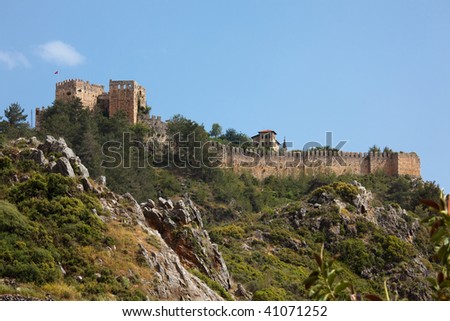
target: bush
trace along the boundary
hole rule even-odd
[[[227,238],[231,237],[232,238],[239,239],[243,238],[245,234],[245,230],[241,227],[237,225],[231,224],[232,225],[228,225],[215,227],[210,230],[210,235],[214,242],[215,241],[223,240],[223,238]]]
[[[12,160],[7,156],[1,156],[0,159],[0,172],[2,172],[4,171],[12,168]]]
[[[343,182],[336,182],[331,184],[320,187],[313,191],[312,197],[320,197],[324,193],[333,195],[335,197],[340,197],[344,201],[349,203],[353,203],[353,201],[359,192],[357,187],[351,184]]]
[[[365,269],[371,267],[374,263],[370,250],[362,240],[356,239],[348,239],[341,242],[337,245],[337,251],[340,255],[340,260],[346,264],[354,273],[360,274]]]
[[[287,296],[286,291],[282,288],[273,287],[269,287],[261,290],[256,291],[253,295],[253,300],[256,301],[285,301],[287,300]]]
[[[39,224],[30,221],[25,217],[11,204],[4,201],[0,201],[0,277],[9,277],[28,282],[35,282],[40,284],[54,281],[60,277],[60,272],[56,263],[54,247],[40,230]],[[41,243],[36,243],[36,239],[39,235],[43,238]]]

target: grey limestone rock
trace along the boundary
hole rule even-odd
[[[60,157],[57,161],[55,166],[52,168],[52,172],[61,174],[64,176],[75,177],[75,174],[73,169],[71,165],[69,160],[65,157]]]

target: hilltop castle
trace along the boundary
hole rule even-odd
[[[138,113],[140,108],[146,108],[146,89],[133,80],[109,80],[109,92],[105,92],[103,85],[92,84],[88,81],[84,81],[79,79],[71,79],[56,83],[55,100],[64,101],[69,101],[78,98],[83,106],[92,110],[98,105],[105,110],[110,117],[120,111],[124,111],[127,115],[128,119],[131,124],[136,124],[138,121]],[[36,128],[40,129],[40,119],[43,109],[36,108]]]
[[[262,130],[252,137],[252,148],[244,149],[214,142],[210,142],[210,146],[220,155],[220,167],[231,168],[235,171],[248,171],[255,177],[261,179],[271,176],[293,176],[301,174],[334,173],[339,175],[349,173],[363,175],[378,172],[382,172],[389,176],[400,175],[408,175],[420,178],[420,160],[416,153],[391,152],[387,153],[359,153],[328,150],[313,150],[294,152],[287,152],[285,141],[281,149],[276,137],[277,133],[272,130]],[[153,129],[155,142],[164,143],[167,139],[167,123],[154,116],[141,118],[139,112],[141,108],[146,108],[146,89],[133,80],[109,80],[109,92],[105,92],[104,86],[77,79],[71,79],[56,83],[55,100],[62,101],[68,101],[78,98],[84,107],[93,110],[95,106],[100,106],[110,117],[121,111],[125,112],[131,124],[142,122]],[[41,118],[43,109],[36,108],[36,129],[40,129]]]

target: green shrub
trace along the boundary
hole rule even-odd
[[[344,201],[352,203],[354,199],[358,194],[358,188],[351,184],[339,181],[328,185],[322,186],[313,191],[312,194],[313,197],[320,197],[324,193],[333,195],[335,197],[340,197]]]
[[[367,246],[362,240],[356,239],[347,239],[337,244],[337,251],[340,255],[340,260],[346,264],[354,273],[360,274],[365,269],[370,267],[374,265],[374,260],[370,251]]]
[[[13,167],[12,164],[12,160],[7,156],[0,156],[0,172],[2,172],[11,169]]]
[[[45,233],[40,232],[40,228],[39,224],[30,221],[25,217],[11,204],[4,201],[0,201],[0,277],[10,277],[26,282],[35,282],[40,284],[54,281],[60,277],[60,273],[56,263],[57,254],[49,239],[45,237]],[[36,242],[37,238],[41,239],[41,242]]]
[[[11,187],[9,194],[9,198],[15,203],[17,204],[25,200],[33,198],[43,198],[47,196],[47,181],[41,174],[37,174],[32,177],[23,183],[19,183]]]
[[[256,291],[253,295],[253,300],[256,301],[286,301],[287,299],[287,295],[285,289],[281,288],[274,287],[270,287],[260,290]]]
[[[210,237],[215,241],[219,241],[223,239],[224,238],[232,238],[239,239],[243,238],[245,234],[245,230],[241,227],[237,225],[232,224],[230,225],[220,226],[212,228],[210,231]]]

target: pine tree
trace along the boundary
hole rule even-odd
[[[14,127],[16,127],[21,124],[25,122],[28,116],[24,114],[25,110],[21,107],[19,103],[16,102],[11,104],[10,105],[4,112],[4,114],[8,121],[9,126]]]

